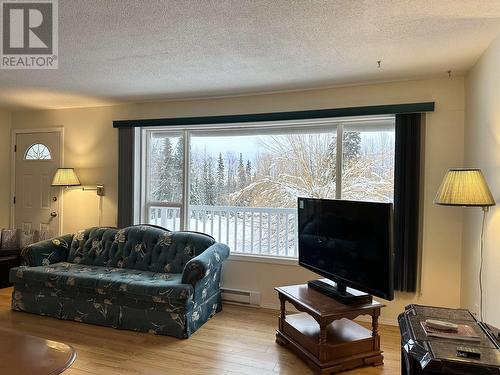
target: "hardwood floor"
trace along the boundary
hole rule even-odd
[[[71,368],[63,374],[72,375],[107,374],[134,375],[178,374],[257,375],[275,375],[279,374],[304,375],[312,374],[311,370],[291,352],[275,343],[275,329],[277,325],[278,311],[230,305],[226,304],[223,311],[216,315],[190,338],[185,340],[115,329],[59,320],[10,310],[11,288],[0,290],[0,326],[28,334],[71,344],[77,350],[77,359]],[[400,374],[399,329],[395,327],[381,325],[380,330],[384,362],[383,366],[357,369],[342,374]]]

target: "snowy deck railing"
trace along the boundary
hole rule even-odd
[[[211,235],[219,242],[226,243],[231,249],[232,253],[278,256],[285,257],[297,257],[297,210],[293,208],[266,208],[223,206],[213,206],[191,205],[188,211],[188,230],[203,232]],[[151,207],[149,215],[151,224],[159,225],[171,230],[180,230],[180,208],[168,207]]]

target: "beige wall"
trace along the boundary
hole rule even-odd
[[[500,38],[497,38],[490,46],[476,64],[466,76],[466,141],[465,145],[466,165],[482,168],[494,197],[500,203],[500,52]],[[497,205],[490,210],[486,227],[486,236],[484,256],[484,311],[484,320],[496,326],[500,326],[500,301],[498,297],[500,286],[500,210]],[[478,276],[480,255],[479,250],[482,213],[480,209],[466,209],[463,234],[464,238],[462,272],[462,305],[475,310],[479,302],[479,287]]]
[[[11,119],[11,114],[7,111],[0,110],[0,228],[9,227],[10,215],[10,149],[11,139],[10,135]]]
[[[426,124],[423,201],[423,269],[423,280],[420,295],[398,294],[396,300],[389,303],[383,314],[383,319],[393,321],[407,303],[423,303],[447,306],[458,306],[460,302],[460,273],[462,212],[434,206],[432,200],[446,169],[463,163],[464,105],[464,82],[462,77],[402,82],[297,92],[191,101],[135,104],[95,108],[22,112],[13,114],[12,127],[17,128],[65,126],[65,165],[76,167],[83,183],[105,183],[106,189],[103,205],[104,216],[103,225],[116,225],[117,179],[117,131],[112,128],[112,120],[125,119],[247,113],[298,110],[430,101],[436,101],[436,112],[427,115]],[[307,281],[316,276],[295,265],[266,264],[254,262],[230,261],[225,268],[224,283],[227,287],[261,291],[263,306],[277,306],[273,286]],[[65,193],[63,218],[65,233],[96,224],[96,199],[93,193],[74,192]]]

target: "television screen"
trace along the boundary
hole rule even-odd
[[[300,265],[334,281],[340,285],[347,286],[389,300],[393,299],[393,263],[392,240],[392,204],[369,202],[304,198],[298,198],[299,244],[299,261]]]

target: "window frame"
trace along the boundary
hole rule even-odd
[[[136,158],[140,159],[136,164],[140,168],[139,173],[135,173],[135,179],[140,178],[139,186],[141,190],[138,222],[149,222],[149,211],[151,207],[159,207],[180,208],[180,230],[188,230],[189,210],[190,164],[190,152],[191,138],[197,134],[205,132],[209,134],[235,132],[236,137],[238,132],[247,133],[254,131],[258,134],[258,130],[275,130],[281,134],[286,133],[286,130],[305,130],[324,129],[330,127],[336,127],[337,144],[336,155],[336,167],[339,172],[336,180],[335,199],[341,199],[342,191],[343,145],[344,126],[353,123],[371,122],[370,126],[382,128],[387,125],[377,125],[377,121],[385,124],[390,121],[395,125],[395,115],[376,115],[372,116],[359,116],[302,120],[266,121],[235,123],[185,125],[149,126],[141,127],[139,132],[140,142],[140,150],[136,154]],[[149,197],[148,183],[149,173],[149,140],[152,132],[162,132],[181,135],[184,143],[182,183],[183,187],[182,202],[158,202],[148,201]],[[291,265],[297,265],[298,256],[285,256],[234,252],[231,256],[232,260],[266,262]]]

